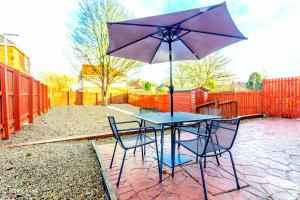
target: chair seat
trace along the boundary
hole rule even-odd
[[[122,137],[122,142],[124,146],[126,149],[130,149],[141,146],[156,142],[155,141],[155,140],[148,136],[144,134],[137,134],[139,135],[134,135],[130,136]]]
[[[202,134],[206,134],[206,130],[204,128],[200,128],[198,131],[198,127],[188,126],[184,126],[186,127],[178,127],[176,128],[182,131],[188,132],[196,135]]]
[[[201,138],[197,138],[199,139],[186,140],[178,141],[182,146],[186,148],[193,153],[199,156],[200,156],[204,153],[203,152],[205,145],[205,140],[207,139]],[[226,151],[228,151],[227,150],[216,144],[211,142],[208,142],[205,154],[205,156],[211,156],[208,154],[213,153],[214,156],[216,151],[217,154],[218,153],[222,153]]]

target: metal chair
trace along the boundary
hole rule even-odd
[[[123,150],[124,148],[124,152],[121,166],[119,174],[117,184],[118,188],[123,168],[127,150],[132,149],[139,147],[141,147],[142,159],[144,161],[143,145],[144,146],[155,143],[155,145],[157,160],[158,168],[160,173],[160,170],[158,156],[157,138],[156,129],[152,127],[141,127],[141,126],[140,122],[136,121],[115,122],[115,120],[113,116],[108,116],[108,120],[114,137],[116,140],[112,157],[110,165],[110,168],[112,168],[114,158],[117,145],[118,143]],[[126,123],[136,123],[140,126],[136,128],[121,129],[118,129],[117,126],[119,124],[124,124]],[[129,136],[127,137],[122,137],[121,138],[120,133],[127,131],[138,131],[138,134]],[[154,133],[154,139],[146,135],[147,131],[153,131]],[[144,131],[143,135],[141,132]]]
[[[181,132],[182,131],[183,131],[197,135],[198,137],[202,134],[207,134],[209,125],[210,125],[210,121],[204,120],[206,121],[200,121],[196,123],[179,126],[177,127],[178,135],[178,140],[180,140]],[[221,116],[221,109],[206,108],[205,106],[204,110],[204,114]],[[219,165],[219,162],[217,158],[216,156],[217,162]],[[178,145],[178,149],[180,146],[180,142]],[[198,161],[198,158],[196,158],[196,161]],[[215,132],[214,128],[213,131],[214,132]],[[217,136],[216,139],[217,140],[218,140]]]
[[[159,125],[149,122],[145,121],[144,120],[142,125],[141,123],[141,126],[146,127],[152,127],[156,129],[156,131],[161,131],[162,128],[161,125]],[[140,110],[140,114],[147,113],[154,113],[159,112],[159,109],[157,108],[145,108],[141,107]],[[146,147],[144,147],[144,154],[146,154]],[[134,148],[134,155],[136,152],[136,148]],[[168,128],[168,126],[165,126],[165,128]]]
[[[232,153],[230,151],[234,143],[238,130],[240,122],[239,118],[234,119],[228,119],[212,120],[209,129],[208,134],[201,135],[200,139],[196,138],[196,139],[187,140],[183,141],[178,141],[181,145],[181,146],[185,148],[200,158],[199,162],[202,181],[205,198],[207,200],[207,193],[203,171],[202,162],[203,158],[215,156],[220,155],[227,152],[229,153],[235,178],[237,187],[238,190],[240,188],[238,179],[235,168],[234,162],[232,157]],[[212,137],[212,134],[218,135],[217,136],[219,140],[218,142]],[[212,130],[216,130],[214,134]]]

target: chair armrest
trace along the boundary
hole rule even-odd
[[[135,120],[132,120],[130,121],[116,122],[116,124],[120,124],[133,123],[138,123],[139,127],[141,127],[141,123],[139,121]]]
[[[151,130],[156,133],[156,129],[153,127],[137,127],[139,128],[134,128],[122,129],[118,129],[119,132],[129,131],[140,130]]]

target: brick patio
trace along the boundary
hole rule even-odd
[[[224,153],[220,159],[220,167],[217,166],[214,158],[208,158],[208,162],[205,171],[205,175],[209,199],[275,199],[282,200],[299,198],[300,192],[300,120],[278,119],[267,119],[248,122],[242,124],[234,147],[232,151],[236,165],[240,182],[242,188],[237,191],[234,179],[229,156]],[[109,179],[114,188],[119,199],[140,199],[144,200],[151,199],[204,199],[200,173],[199,164],[194,161],[175,168],[175,175],[172,179],[170,175],[171,171],[169,167],[164,166],[163,181],[160,185],[158,182],[158,175],[157,162],[153,158],[154,153],[152,148],[148,147],[146,157],[144,162],[141,161],[141,153],[139,150],[134,157],[133,152],[128,151],[127,157],[119,189],[116,188],[117,176],[118,176],[122,153],[121,147],[118,149],[113,168],[109,170],[109,165],[113,150],[113,144],[96,146],[105,164],[109,175]],[[165,139],[169,142],[170,136],[166,134]],[[189,154],[181,148],[182,154]],[[166,150],[170,149],[167,141]]]

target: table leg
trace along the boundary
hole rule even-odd
[[[160,180],[159,182],[162,182],[162,178],[163,164],[163,152],[164,136],[164,125],[161,125],[161,148],[160,163],[160,172],[159,176]]]
[[[174,173],[175,161],[175,139],[176,139],[175,137],[174,126],[171,126],[171,151],[172,167],[172,177],[174,177]]]

